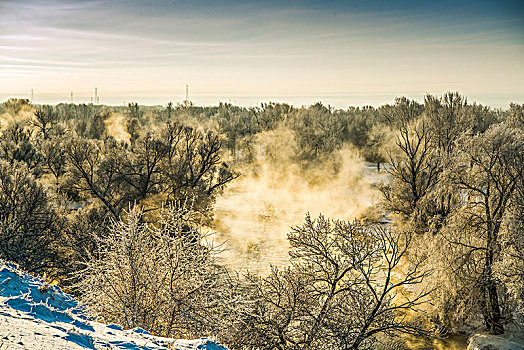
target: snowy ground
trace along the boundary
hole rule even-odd
[[[228,349],[205,338],[194,340],[178,340],[156,337],[139,328],[132,330],[123,330],[119,325],[107,325],[89,320],[83,315],[85,310],[70,296],[62,292],[56,286],[47,286],[40,280],[18,270],[14,265],[0,261],[0,350],[9,349],[99,349],[155,350],[168,349],[191,350],[189,349],[226,350]]]
[[[483,334],[477,334],[469,338],[468,350],[524,350],[524,335],[521,330],[517,332],[507,332],[502,336],[491,335]]]

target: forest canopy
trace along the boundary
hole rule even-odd
[[[250,108],[223,103],[207,108],[188,103],[162,106],[109,106],[86,104],[33,105],[26,99],[10,99],[0,105],[0,256],[73,292],[94,310],[98,318],[144,329],[162,336],[216,335],[233,349],[248,345],[250,349],[365,349],[401,334],[435,337],[470,332],[481,327],[493,334],[503,334],[508,327],[523,326],[524,305],[524,105],[512,104],[505,111],[471,102],[456,91],[439,96],[427,95],[421,102],[402,97],[379,107],[351,107],[339,110],[321,103],[301,107],[269,102]],[[312,183],[339,173],[345,153],[340,150],[349,150],[387,178],[376,186],[382,197],[357,218],[313,218],[304,212],[305,221],[289,230],[290,259],[287,266],[274,266],[269,275],[244,274],[224,267],[220,260],[220,247],[213,246],[205,231],[213,227],[213,206],[226,188],[244,174],[258,171],[262,162],[284,167],[292,163]]]

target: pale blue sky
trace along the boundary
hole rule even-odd
[[[31,88],[35,90],[35,103],[53,103],[68,101],[72,90],[75,102],[88,102],[97,86],[102,103],[117,104],[132,100],[144,104],[162,104],[183,100],[187,83],[190,88],[190,97],[196,104],[214,104],[221,100],[249,106],[268,101],[283,101],[299,105],[320,101],[342,108],[352,105],[391,103],[399,95],[421,99],[425,93],[441,94],[448,90],[459,91],[473,100],[497,107],[505,107],[510,101],[524,103],[524,5],[519,1],[376,1],[371,4],[367,1],[126,1],[0,0],[0,101],[12,96],[29,97]]]

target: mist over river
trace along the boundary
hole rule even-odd
[[[376,185],[385,180],[387,172],[378,173],[375,165],[366,163],[347,150],[340,156],[341,162],[336,172],[325,167],[312,173],[305,173],[295,165],[277,166],[265,163],[255,168],[242,171],[242,175],[228,186],[215,205],[214,214],[214,242],[222,245],[223,263],[232,269],[255,272],[264,274],[269,271],[271,265],[284,266],[288,261],[288,249],[287,234],[293,227],[301,225],[308,211],[313,218],[320,214],[335,219],[354,220],[367,208],[378,201],[380,195]]]

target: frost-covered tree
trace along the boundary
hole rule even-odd
[[[47,139],[50,131],[53,126],[53,124],[57,122],[58,116],[56,109],[53,106],[45,105],[38,109],[34,113],[34,118],[31,123],[42,135],[44,139]]]
[[[221,158],[221,141],[217,134],[210,132],[204,133],[177,123],[167,124],[161,132],[154,135],[149,133],[138,139],[130,146],[117,142],[110,138],[103,141],[72,137],[66,142],[64,147],[68,168],[68,181],[64,184],[74,196],[75,192],[81,200],[93,199],[102,204],[115,219],[119,218],[121,211],[131,203],[136,202],[151,209],[159,209],[161,202],[192,198],[195,202],[195,206],[202,215],[207,217],[211,216],[211,207],[224,186],[238,176]]]
[[[511,103],[509,109],[507,113],[507,123],[512,126],[517,128],[524,129],[524,104],[521,105],[517,104]]]
[[[372,348],[378,334],[394,335],[400,333],[419,334],[424,333],[424,324],[416,311],[425,300],[430,291],[421,286],[429,273],[421,269],[421,260],[408,261],[405,255],[410,244],[410,235],[402,235],[381,227],[369,229],[356,222],[332,221],[321,216],[313,221],[308,215],[304,224],[296,228],[288,235],[291,246],[291,267],[284,270],[274,269],[267,278],[250,277],[253,290],[251,297],[253,307],[244,311],[237,335],[239,342],[251,349],[358,349]]]
[[[4,130],[0,132],[0,158],[5,160],[11,164],[19,162],[25,163],[30,170],[35,174],[39,174],[40,170],[40,162],[41,160],[39,152],[29,129],[20,123],[13,123]]]
[[[434,156],[431,135],[427,123],[424,119],[417,119],[411,120],[410,116],[413,112],[408,105],[401,110],[408,109],[400,117],[397,127],[396,149],[390,152],[390,167],[388,171],[391,176],[389,184],[381,188],[384,198],[384,202],[386,209],[398,214],[406,221],[416,211],[420,201],[432,188],[437,180],[439,168],[439,162]]]
[[[136,208],[131,209],[124,220],[115,222],[110,231],[96,237],[97,248],[85,268],[78,274],[81,280],[77,286],[82,301],[91,308],[99,318],[107,322],[116,322],[127,328],[141,327],[157,335],[176,337],[192,337],[216,333],[223,324],[220,319],[221,313],[228,301],[228,289],[222,285],[227,281],[225,270],[215,263],[215,248],[204,240],[204,235],[192,219],[191,211],[183,206],[165,209],[156,226],[148,225],[143,222],[141,212]]]
[[[454,275],[458,277],[464,295],[456,294],[464,302],[471,302],[482,314],[488,331],[495,334],[504,333],[501,300],[502,284],[495,267],[506,258],[513,259],[501,250],[506,229],[513,230],[508,237],[517,237],[522,234],[518,225],[519,195],[522,191],[522,179],[524,172],[524,136],[521,131],[502,125],[496,125],[487,130],[486,133],[473,136],[464,135],[459,138],[454,154],[444,171],[441,184],[455,194],[456,205],[446,221],[446,226],[440,231],[445,242],[443,255]],[[517,239],[511,246],[517,259],[519,255],[520,244]],[[513,213],[518,215],[513,220],[513,227],[503,225]]]
[[[365,159],[370,162],[377,164],[377,171],[380,172],[380,165],[388,160],[387,149],[389,145],[392,134],[391,130],[386,126],[382,124],[374,124],[369,131],[367,143],[363,153]]]
[[[29,100],[28,99],[14,98],[10,98],[5,102],[3,103],[3,107],[7,113],[11,114],[12,116],[16,116],[20,111],[24,110],[28,110],[31,108],[31,104]]]
[[[62,227],[63,221],[53,208],[42,185],[38,184],[24,163],[15,161],[11,164],[4,160],[0,160],[0,258],[18,263],[24,269],[32,273],[57,272],[62,266],[60,247],[62,239]]]

